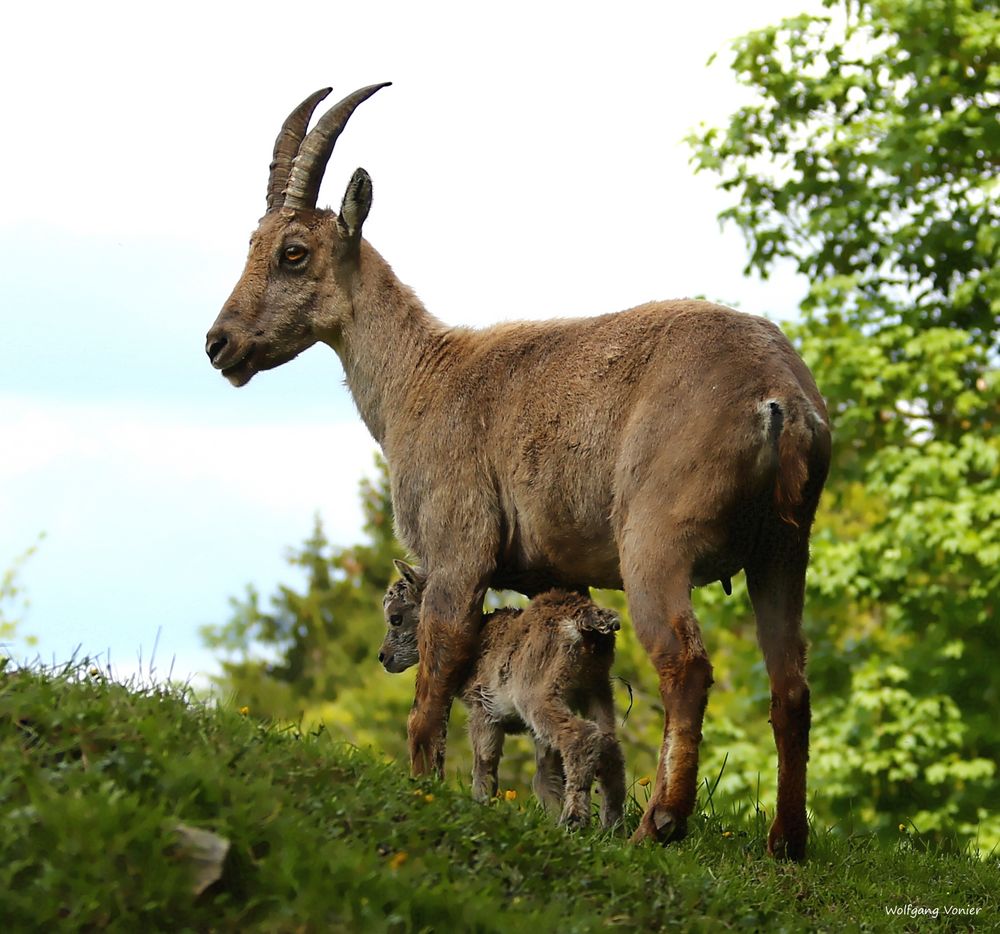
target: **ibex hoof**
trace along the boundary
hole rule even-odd
[[[602,813],[600,818],[602,830],[612,830],[620,835],[623,830],[623,814],[619,811]]]
[[[769,831],[767,847],[769,854],[777,859],[786,859],[800,863],[805,857],[807,832],[807,826],[786,830],[776,820]]]
[[[582,829],[588,825],[589,821],[589,816],[586,812],[573,811],[563,813],[558,821],[559,825],[570,831]]]
[[[444,779],[444,753],[442,748],[428,750],[422,749],[411,752],[411,775],[416,778],[431,775],[439,779]]]
[[[650,839],[665,845],[683,839],[687,832],[687,823],[686,818],[678,816],[662,805],[656,805],[647,810],[632,837],[630,843],[637,844]]]

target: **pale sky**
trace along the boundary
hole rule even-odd
[[[160,629],[157,667],[183,677],[215,667],[197,634],[198,625],[226,621],[229,600],[251,582],[267,595],[278,581],[295,581],[282,555],[305,538],[318,511],[332,540],[346,545],[361,535],[357,485],[376,451],[347,394],[334,352],[321,347],[235,391],[206,362],[203,337],[241,271],[248,237],[262,213],[271,147],[284,116],[312,90],[332,84],[331,102],[365,84],[395,82],[358,109],[334,151],[319,202],[337,206],[353,169],[363,165],[373,177],[374,203],[364,234],[442,321],[482,326],[498,320],[605,313],[657,298],[702,295],[780,320],[793,317],[805,284],[789,273],[764,281],[743,279],[746,252],[736,230],[721,231],[715,216],[728,203],[709,175],[694,176],[683,137],[702,121],[719,125],[746,97],[726,67],[728,39],[817,5],[811,0],[671,4],[665,3],[396,3],[207,4],[204,0],[157,6],[108,2],[15,5],[4,11],[5,53],[0,60],[4,138],[0,174],[6,181],[0,225],[0,572],[44,531],[47,536],[20,576],[32,602],[21,630],[37,636],[42,659],[64,661],[74,649],[106,655],[123,674],[148,657]]]

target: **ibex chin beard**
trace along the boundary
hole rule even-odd
[[[295,359],[301,351],[297,349],[278,353],[268,352],[264,348],[252,343],[242,355],[232,363],[220,368],[221,373],[233,387],[239,388],[245,385],[259,372],[275,368]]]
[[[254,348],[250,347],[245,354],[234,363],[221,369],[221,373],[234,387],[238,388],[247,384],[258,371],[252,360]]]

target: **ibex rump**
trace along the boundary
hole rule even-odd
[[[530,594],[549,588],[624,587],[637,633],[657,670],[666,717],[655,788],[633,839],[671,840],[682,835],[696,799],[698,748],[712,670],[690,602],[690,587],[745,571],[771,685],[771,717],[778,753],[778,802],[769,838],[770,851],[801,859],[806,842],[805,780],[810,712],[801,621],[809,532],[829,463],[830,441],[824,403],[806,367],[777,327],[765,320],[701,301],[660,302],[597,318],[506,324],[479,331],[447,327],[434,318],[360,234],[373,197],[367,172],[354,172],[339,213],[315,208],[319,186],[335,140],[355,108],[382,85],[355,91],[325,114],[303,140],[312,111],[327,91],[310,96],[287,120],[276,143],[264,215],[253,237],[244,273],[207,336],[208,357],[236,387],[321,341],[338,353],[359,412],[388,459],[398,535],[429,573],[422,606],[421,663],[408,730],[413,771],[443,770],[447,713],[469,662],[487,587],[512,586]]]

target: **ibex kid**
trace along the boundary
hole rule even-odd
[[[584,826],[590,819],[590,787],[596,776],[602,792],[601,825],[609,828],[621,820],[625,794],[624,761],[616,738],[610,672],[614,654],[614,632],[621,627],[615,613],[598,607],[580,594],[554,590],[536,597],[525,610],[501,609],[483,616],[473,667],[458,694],[468,710],[469,734],[473,749],[473,796],[484,801],[497,793],[499,764],[505,734],[530,731],[535,741],[537,770],[532,787],[547,809],[561,810],[560,823],[569,827]],[[421,570],[396,560],[402,577],[387,590],[383,606],[388,629],[378,657],[388,672],[399,673],[419,661],[418,632],[420,605],[426,578]]]

